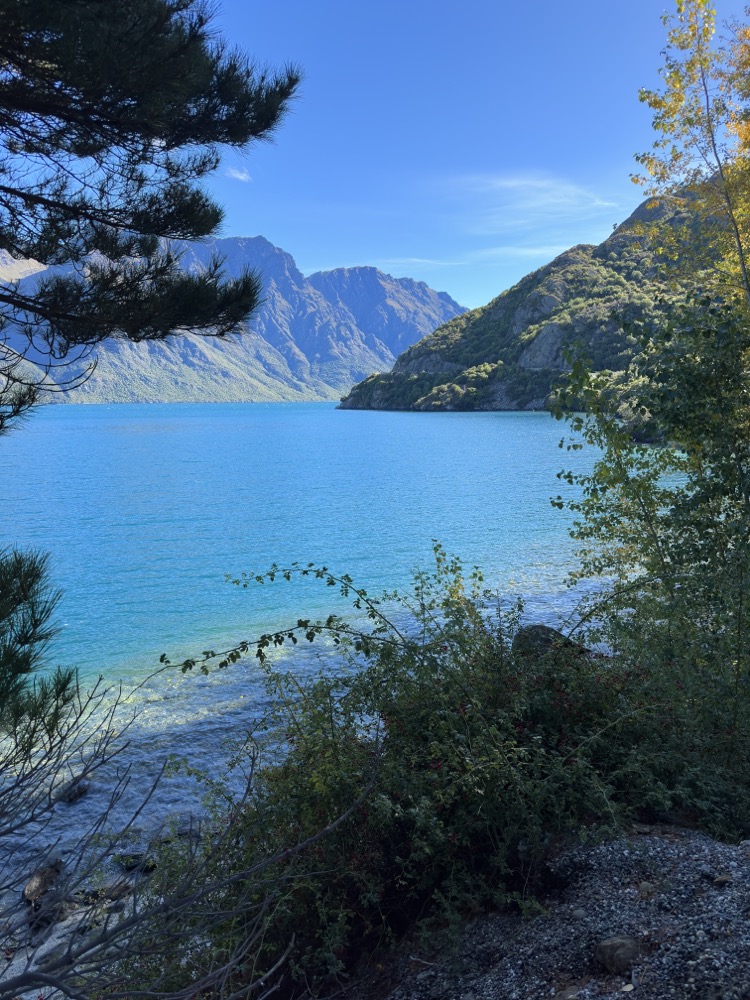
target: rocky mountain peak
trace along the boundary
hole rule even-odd
[[[215,254],[222,258],[227,275],[235,276],[248,267],[262,276],[264,302],[235,335],[219,339],[189,335],[175,336],[163,342],[133,342],[117,337],[98,346],[96,372],[85,384],[59,398],[76,402],[337,399],[366,375],[391,368],[397,353],[429,333],[446,320],[466,311],[444,293],[437,293],[422,283],[393,278],[372,267],[342,268],[305,278],[291,255],[260,236],[209,240],[199,243],[175,243],[186,269],[204,268]],[[23,263],[0,257],[0,282],[23,276]]]

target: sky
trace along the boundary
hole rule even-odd
[[[263,236],[290,253],[303,273],[369,264],[395,276],[419,279],[472,308],[486,303],[528,273],[577,243],[600,243],[644,197],[629,178],[638,168],[633,156],[652,145],[651,111],[638,100],[639,87],[657,88],[666,34],[660,15],[674,9],[674,0],[471,0],[451,4],[422,0],[219,0],[214,27],[263,66],[300,65],[304,76],[298,96],[272,143],[257,143],[246,153],[228,152],[208,186],[227,212],[221,236]],[[716,0],[718,21],[743,18],[744,0]]]

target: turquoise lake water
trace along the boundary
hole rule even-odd
[[[549,498],[568,488],[555,478],[561,467],[591,463],[590,453],[565,453],[557,447],[567,428],[544,413],[407,413],[338,411],[330,404],[91,405],[46,406],[0,442],[0,519],[3,545],[33,546],[50,553],[51,578],[64,591],[57,617],[63,629],[50,651],[50,662],[78,666],[85,680],[124,681],[126,688],[153,672],[163,651],[174,660],[207,648],[221,648],[271,629],[340,609],[330,589],[319,584],[263,586],[244,591],[227,584],[224,576],[263,572],[273,563],[314,562],[348,574],[372,593],[408,585],[413,568],[432,565],[432,539],[439,539],[449,552],[483,568],[487,583],[509,596],[524,595],[530,619],[554,623],[569,614],[575,601],[563,583],[574,562],[568,515],[553,508]],[[176,669],[150,679],[133,698],[140,711],[129,758],[137,770],[152,771],[158,749],[203,759],[255,714],[264,697],[252,661],[206,677],[183,677]],[[186,792],[179,783],[168,786],[166,808],[182,803]]]
[[[326,611],[331,596],[324,588],[257,588],[244,593],[226,584],[226,575],[263,572],[271,563],[316,562],[349,574],[372,592],[407,584],[414,567],[430,568],[432,538],[468,563],[481,565],[490,584],[531,597],[558,596],[573,556],[565,515],[550,506],[549,498],[564,489],[555,473],[573,460],[585,464],[590,457],[564,453],[557,447],[566,428],[544,413],[402,413],[339,411],[329,404],[48,405],[0,443],[2,543],[37,547],[50,553],[52,578],[64,593],[58,617],[64,628],[51,653],[58,662],[78,665],[84,673],[131,677],[152,669],[162,651],[180,655],[249,636],[256,631]]]
[[[481,565],[490,584],[555,603],[572,560],[566,517],[548,502],[563,488],[555,473],[573,458],[580,464],[589,458],[560,452],[558,444],[566,428],[544,413],[402,413],[339,411],[329,404],[48,405],[0,443],[2,545],[35,546],[50,553],[52,578],[64,593],[58,616],[63,628],[51,654],[55,661],[79,666],[85,675],[134,677],[154,668],[161,652],[179,656],[242,639],[267,628],[325,612],[332,597],[325,587],[265,587],[243,592],[227,584],[224,576],[263,572],[273,563],[316,562],[348,574],[372,592],[407,584],[414,567],[430,568],[432,538],[468,563]]]

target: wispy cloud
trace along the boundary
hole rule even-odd
[[[232,167],[228,167],[226,170],[226,176],[232,179],[245,183],[251,182],[252,178],[248,171],[244,169],[239,169]]]
[[[366,245],[375,251],[363,258],[360,245],[334,260],[298,261],[304,273],[341,266],[373,265],[388,273],[422,280],[436,288],[447,288],[456,299],[468,305],[480,305],[578,243],[599,244],[631,210],[619,188],[612,189],[606,182],[587,184],[567,177],[541,171],[414,175],[391,207],[396,223],[384,231],[379,205],[357,206],[357,218],[363,219],[367,208],[378,220]]]
[[[381,259],[375,261],[373,265],[386,272],[390,269],[402,269],[411,267],[444,268],[459,266],[465,262],[459,259],[445,259],[414,257],[390,257]]]
[[[470,250],[444,257],[394,256],[375,258],[367,260],[352,260],[343,265],[339,261],[322,266],[313,266],[303,262],[302,269],[305,274],[333,269],[342,266],[350,267],[373,266],[387,273],[421,275],[443,270],[472,268],[481,265],[496,263],[502,264],[519,259],[528,259],[537,262],[548,262],[569,248],[570,244],[566,243],[554,244],[519,244],[510,243]]]
[[[585,187],[565,179],[537,172],[522,175],[468,175],[458,182],[468,189],[482,192],[491,191],[512,191],[513,197],[529,203],[565,207],[586,203],[599,207],[610,207],[616,204]]]
[[[490,262],[494,260],[501,260],[521,258],[527,258],[551,260],[569,248],[569,244],[520,245],[506,244],[500,246],[485,248],[468,253],[463,263]]]
[[[475,235],[499,235],[521,230],[525,231],[546,229],[555,243],[558,230],[582,223],[603,219],[618,211],[618,203],[587,187],[563,178],[539,172],[531,172],[526,174],[473,174],[452,179],[448,186],[452,201],[457,202],[465,230]]]
[[[369,262],[381,270],[402,272],[409,269],[431,271],[445,269],[468,268],[481,264],[504,263],[510,260],[525,259],[545,262],[551,260],[569,248],[570,244],[566,243],[554,244],[519,244],[509,243],[500,245],[471,250],[445,258],[399,257],[382,258]]]

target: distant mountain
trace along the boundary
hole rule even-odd
[[[0,281],[13,281],[27,277],[45,268],[39,264],[35,261],[29,260],[18,260],[14,258],[5,250],[0,250]]]
[[[452,319],[401,354],[390,373],[372,375],[355,387],[341,403],[342,409],[491,410],[542,409],[554,383],[565,368],[565,349],[574,346],[588,357],[595,368],[623,369],[635,344],[622,328],[629,320],[644,319],[663,308],[662,301],[675,290],[666,287],[643,232],[650,223],[665,215],[676,224],[684,225],[684,214],[666,203],[645,202],[599,246],[580,244],[531,274],[486,305]]]
[[[317,272],[309,276],[308,281],[331,302],[349,311],[360,328],[382,341],[395,356],[414,343],[412,331],[424,327],[426,335],[444,322],[446,312],[456,315],[466,312],[445,292],[435,292],[424,283],[408,279],[393,279],[373,267],[356,267],[325,272]]]
[[[202,269],[213,252],[225,258],[225,269],[230,276],[249,266],[261,273],[264,302],[238,333],[222,339],[181,334],[162,342],[133,343],[123,338],[113,338],[96,347],[97,365],[94,374],[82,385],[59,398],[69,402],[156,401],[285,401],[337,399],[355,383],[373,372],[390,369],[398,352],[465,310],[446,294],[435,292],[422,282],[394,278],[371,267],[340,269],[304,277],[290,255],[261,237],[221,239],[182,246],[185,269]],[[37,276],[24,277],[19,263],[0,257],[0,281],[21,277],[23,283],[37,281]]]

